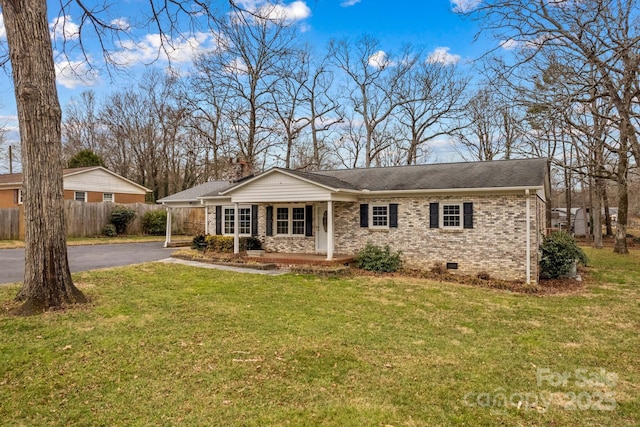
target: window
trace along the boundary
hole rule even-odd
[[[103,193],[103,201],[106,202],[114,202],[114,194],[112,193]]]
[[[443,228],[461,228],[461,204],[444,204],[442,210],[442,224]]]
[[[289,227],[288,229],[289,221],[289,208],[277,208],[276,225],[276,234],[289,234]]]
[[[389,223],[388,222],[388,205],[373,205],[371,211],[372,212],[371,223],[372,228],[387,228]]]
[[[305,231],[305,207],[296,207],[292,209],[292,234],[299,235],[304,235]]]
[[[82,191],[75,191],[74,194],[74,200],[77,201],[86,202],[86,192]]]
[[[251,235],[251,207],[238,207],[239,217],[239,235]],[[223,222],[224,226],[223,230],[223,234],[228,235],[234,235],[235,215],[235,211],[234,207],[223,207]]]
[[[17,195],[17,202],[19,205],[23,204],[23,196],[24,198],[23,190],[21,189],[19,189]]]
[[[371,229],[391,229],[398,228],[398,210],[399,204],[396,203],[372,205],[362,203],[364,204],[360,204],[360,227],[367,227]]]
[[[277,207],[276,212],[276,234],[281,235],[305,235],[306,225],[305,207],[295,207]]]

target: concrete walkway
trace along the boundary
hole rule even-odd
[[[202,268],[213,269],[242,273],[257,274],[273,276],[282,275],[288,273],[288,270],[284,269],[265,270],[230,266],[213,264],[175,258],[165,258],[156,262],[179,264]]]

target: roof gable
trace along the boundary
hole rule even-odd
[[[74,181],[74,177],[83,174],[92,173],[95,175],[101,175],[103,179],[107,178],[116,179],[122,181],[122,183],[130,188],[130,192],[143,193],[151,192],[151,190],[101,166],[92,166],[94,167],[73,168],[63,169],[63,180],[65,184],[65,190],[67,187],[67,183]],[[0,185],[7,186],[21,186],[23,183],[23,174],[21,173],[0,175]],[[83,182],[83,188],[72,188],[76,190],[96,191],[94,188],[86,188],[86,186],[96,182],[97,178],[93,180],[88,180],[84,177],[78,181]]]

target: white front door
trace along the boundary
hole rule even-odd
[[[327,205],[325,204],[320,204],[316,206],[316,252],[321,253],[327,253],[327,228],[328,224],[327,222],[328,218]]]

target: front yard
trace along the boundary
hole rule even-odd
[[[10,425],[270,425],[411,426],[434,425],[637,425],[640,420],[640,335],[640,251],[626,257],[591,250],[587,253],[594,262],[593,278],[580,292],[542,297],[417,279],[375,278],[324,279],[306,275],[256,276],[157,263],[74,275],[76,284],[93,300],[90,307],[19,319],[0,314],[0,419]],[[0,287],[1,302],[15,295],[16,287]]]

